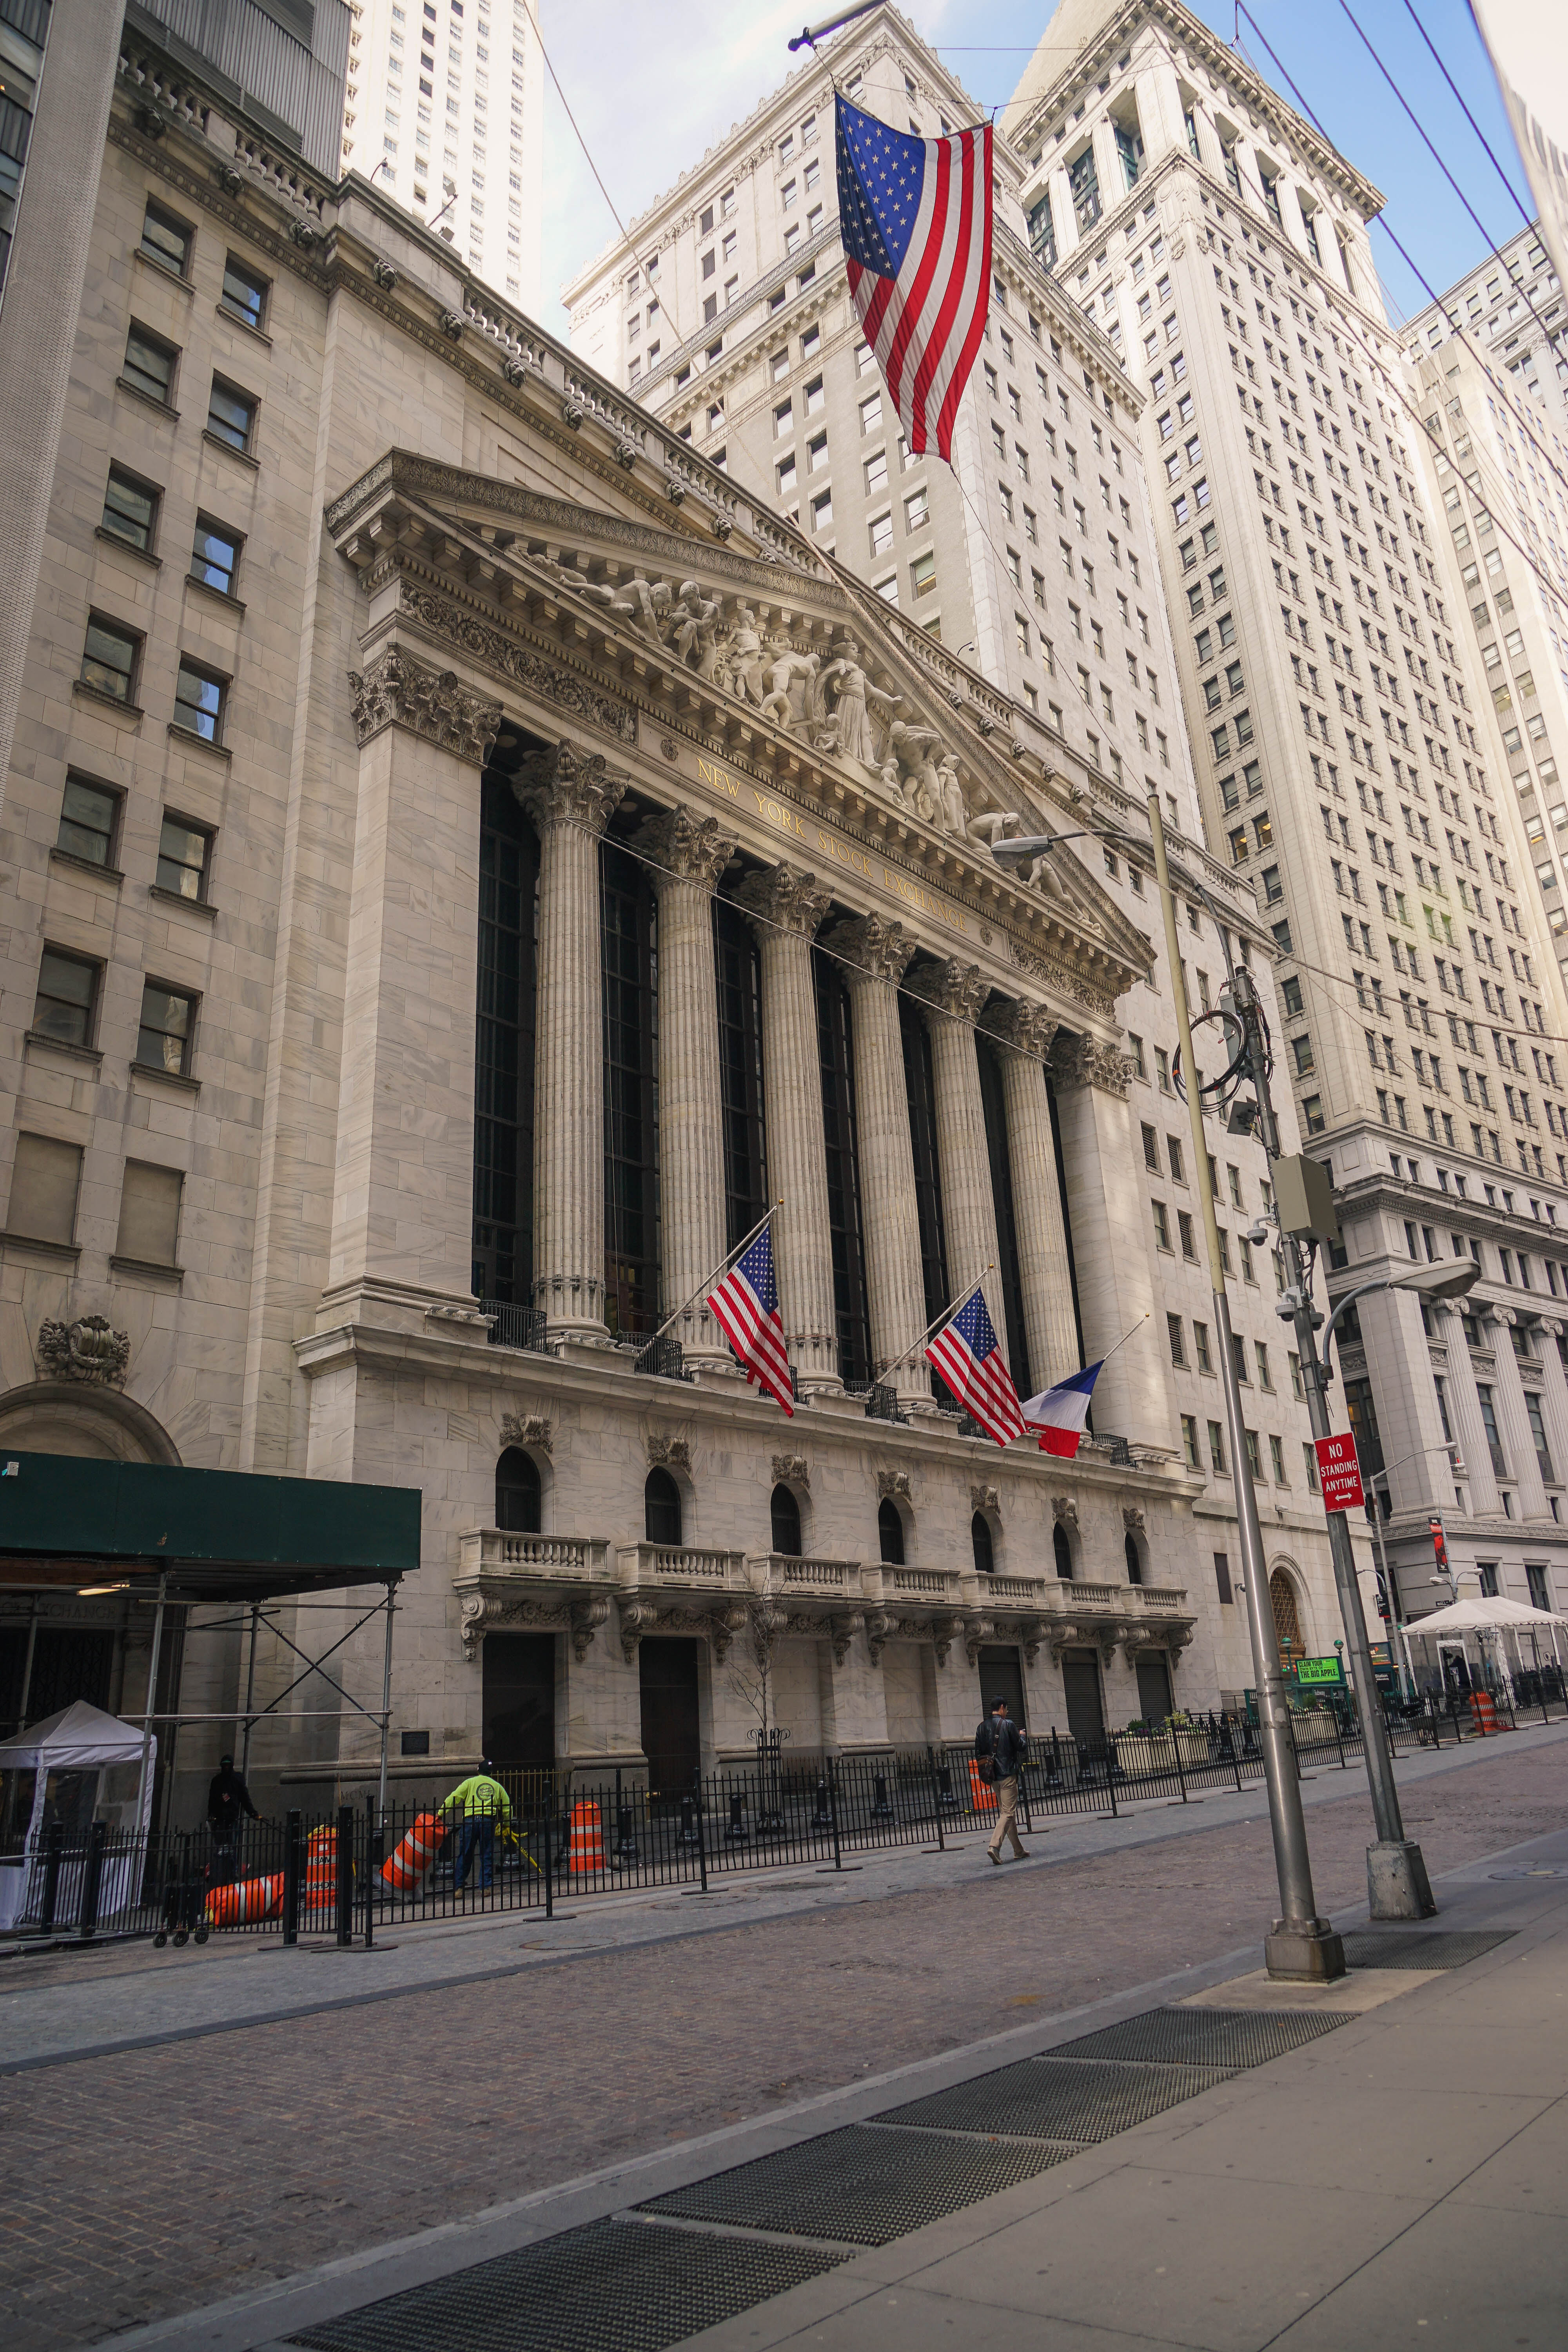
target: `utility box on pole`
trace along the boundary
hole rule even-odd
[[[1321,1164],[1309,1156],[1298,1155],[1277,1160],[1270,1170],[1280,1231],[1298,1239],[1338,1243],[1342,1235],[1334,1210],[1330,1176]]]

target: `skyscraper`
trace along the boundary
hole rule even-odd
[[[417,218],[453,243],[482,278],[533,315],[539,310],[542,173],[542,61],[538,40],[536,0],[352,0],[353,17],[342,145],[342,165],[379,178]]]

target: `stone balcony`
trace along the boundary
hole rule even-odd
[[[769,1645],[786,1633],[830,1640],[842,1664],[857,1632],[864,1632],[874,1664],[889,1639],[931,1641],[944,1663],[953,1642],[962,1641],[973,1662],[986,1642],[1017,1641],[1032,1664],[1043,1642],[1057,1659],[1070,1645],[1096,1646],[1107,1662],[1119,1644],[1130,1656],[1151,1644],[1178,1653],[1191,1639],[1196,1622],[1184,1589],[1007,1575],[983,1577],[969,1567],[956,1569],[645,1543],[612,1546],[606,1539],[477,1529],[460,1535],[458,1575],[465,1651],[471,1659],[484,1632],[504,1630],[569,1631],[579,1660],[612,1618],[628,1664],[644,1636],[656,1632],[708,1637],[721,1660],[740,1633]]]

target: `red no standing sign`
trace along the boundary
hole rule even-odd
[[[1314,1440],[1325,1512],[1342,1511],[1365,1504],[1353,1433],[1348,1433]]]

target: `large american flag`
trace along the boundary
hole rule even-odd
[[[793,1388],[777,1291],[770,1222],[710,1295],[707,1302],[730,1340],[751,1382],[755,1382],[767,1391],[791,1418],[794,1411]]]
[[[981,1291],[976,1290],[968,1302],[941,1329],[925,1349],[926,1358],[934,1365],[957,1400],[1000,1446],[1023,1433],[1024,1424],[1016,1389],[1005,1361]]]
[[[931,141],[896,131],[838,97],[835,100],[840,234],[851,296],[912,453],[923,454],[933,438],[940,457],[950,460],[954,416],[984,331],[991,279],[993,207],[992,129],[988,124]]]

